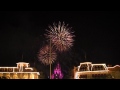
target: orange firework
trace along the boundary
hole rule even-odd
[[[57,55],[55,51],[51,49],[51,57],[50,54],[50,47],[47,45],[42,48],[40,50],[38,54],[38,58],[43,64],[48,65],[53,63],[56,59]]]

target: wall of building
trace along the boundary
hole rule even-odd
[[[117,65],[113,67],[108,67],[109,72],[112,76],[114,79],[120,79],[120,66],[118,65]]]
[[[22,62],[18,62],[20,63],[17,63],[17,67],[0,67],[0,77],[6,77],[8,79],[38,79],[39,78],[38,75],[39,71],[38,73],[37,70],[35,68],[31,67],[28,66],[30,66],[29,63]]]
[[[120,71],[110,71],[108,72],[112,75],[113,79],[120,79]]]
[[[38,77],[37,73],[0,73],[0,77],[5,77],[9,79],[38,79]]]
[[[120,66],[118,65],[116,65],[112,67],[107,67],[107,70],[102,70],[104,71],[99,70],[95,71],[80,71],[79,72],[78,67],[74,67],[74,78],[76,78],[77,74],[79,79],[80,76],[87,79],[120,79]]]

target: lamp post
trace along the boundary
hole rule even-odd
[[[49,52],[50,58],[49,57],[50,65],[50,80],[51,78],[51,47],[52,49],[51,44],[51,38],[50,40],[50,54]]]

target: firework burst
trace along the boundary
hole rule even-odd
[[[74,32],[71,32],[71,27],[68,27],[68,23],[66,26],[64,22],[63,23],[59,22],[58,24],[54,23],[53,22],[53,27],[51,26],[49,26],[49,30],[47,30],[47,34],[44,35],[47,37],[50,41],[51,39],[51,43],[55,46],[56,50],[59,50],[60,52],[65,51],[72,47],[73,46],[73,42],[74,40],[73,39],[74,35],[72,33]]]
[[[51,58],[50,55],[50,47],[47,45],[42,48],[40,50],[38,54],[38,58],[43,64],[48,65],[53,63],[56,59],[57,55],[55,51],[51,49]]]

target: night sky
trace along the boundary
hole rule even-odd
[[[0,14],[0,62],[0,66],[15,66],[15,63],[22,61],[26,62],[30,62],[32,65],[36,60],[37,64],[41,64],[37,58],[37,53],[41,47],[44,43],[45,39],[44,34],[46,33],[45,29],[47,29],[48,25],[52,25],[53,22],[63,21],[68,24],[72,29],[74,32],[75,37],[74,40],[75,40],[74,45],[71,49],[70,51],[58,55],[58,59],[64,67],[69,65],[74,66],[79,65],[80,62],[89,61],[95,63],[103,63],[115,65],[116,64],[120,64],[119,58],[120,48],[119,40],[120,20],[120,15],[119,11],[15,11],[17,12],[9,11],[1,11]],[[86,60],[84,58],[86,52],[87,57]],[[22,53],[23,55],[23,61],[22,58]]]

